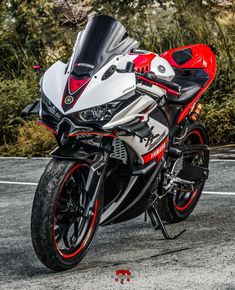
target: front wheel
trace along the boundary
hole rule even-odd
[[[86,210],[91,198],[84,189],[87,181],[89,170],[89,165],[85,163],[79,163],[68,161],[52,159],[46,168],[41,178],[36,191],[33,204],[31,220],[31,233],[33,246],[38,257],[44,265],[56,271],[60,271],[70,269],[80,262],[87,252],[99,224],[102,211],[103,201],[103,195],[101,192],[95,202],[95,206],[90,212],[88,217],[83,215]]]

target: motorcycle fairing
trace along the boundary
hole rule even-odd
[[[161,54],[161,58],[162,57],[167,60],[176,72],[176,77],[175,82],[177,82],[177,77],[186,81],[189,80],[201,85],[201,89],[195,95],[192,101],[189,102],[184,108],[178,118],[177,124],[181,123],[190,111],[193,106],[198,99],[202,94],[209,86],[212,82],[215,77],[216,73],[216,59],[214,54],[210,46],[202,44],[197,44],[195,45],[190,45],[177,48],[169,50]]]
[[[65,87],[64,93],[62,98],[61,105],[64,111],[65,112],[71,109],[76,103],[78,99],[81,95],[85,89],[88,84],[90,80],[90,78],[86,78],[78,80],[74,78],[70,75],[68,78],[67,83]]]
[[[53,65],[45,72],[42,83],[42,91],[46,96],[64,115],[101,105],[111,102],[131,91],[134,91],[136,87],[135,73],[123,73],[115,72],[108,78],[102,81],[102,77],[109,67],[113,65],[117,65],[122,55],[114,58],[100,69],[99,71],[86,82],[75,92],[67,95],[65,91],[69,93],[68,89],[65,89],[68,84],[68,80],[70,76],[69,72],[64,73],[67,65],[59,61]],[[72,96],[76,102],[72,102],[69,106],[62,107],[62,99],[65,101],[66,96]],[[80,97],[76,97],[78,93]]]
[[[154,156],[145,160],[143,156],[152,151],[167,137],[169,130],[166,126],[159,122],[148,116],[148,114],[156,108],[157,104],[155,100],[147,95],[142,95],[118,113],[106,124],[102,128],[106,130],[109,129],[121,128],[126,124],[136,119],[139,120],[138,124],[134,124],[133,130],[140,127],[140,123],[146,126],[146,129],[151,133],[146,137],[142,137],[137,134],[125,134],[123,136],[121,132],[117,132],[118,139],[119,138],[131,147],[135,153],[139,158],[139,162],[142,164],[149,162],[152,159],[154,159]],[[147,109],[148,110],[145,114],[141,113]]]
[[[142,138],[136,135],[128,136],[119,136],[119,138],[130,146],[134,151],[139,158],[139,162],[142,164],[148,163],[150,161],[154,159],[156,159],[157,155],[155,155],[154,150],[168,135],[169,131],[167,127],[153,119],[149,117],[148,118],[147,125],[150,129],[151,133],[148,137],[144,138]],[[150,156],[146,157],[147,153],[149,153],[151,152]],[[165,147],[161,149],[164,151]]]
[[[135,65],[135,71],[140,73],[147,72],[151,71],[155,73],[157,77],[170,81],[172,80],[175,75],[175,73],[171,66],[167,60],[154,53],[150,52],[146,52],[143,54],[139,54],[133,61]]]
[[[127,62],[138,58],[138,55],[130,54],[126,55],[120,55],[114,58],[105,65],[92,77],[85,77],[78,79],[71,75],[68,69],[66,71],[67,65],[59,61],[52,65],[45,73],[41,84],[43,92],[46,96],[64,115],[101,105],[114,101],[127,93],[136,89],[136,82],[135,73],[121,73],[116,71],[110,76],[104,80],[102,80],[105,73],[111,66],[115,66],[119,69],[124,69]],[[156,74],[158,76],[162,78],[169,79],[174,76],[174,72],[168,63],[162,58],[156,55],[153,64],[152,69]],[[162,65],[165,69],[164,73],[158,72],[160,71],[156,68]],[[72,102],[68,104],[66,97],[72,97]],[[161,96],[164,91],[159,88],[157,93]],[[71,82],[77,82],[77,90],[75,85],[71,86]]]

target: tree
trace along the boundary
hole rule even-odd
[[[2,68],[1,73],[3,73],[7,76],[11,75],[15,76],[21,74],[28,65],[32,59],[40,62],[45,60],[45,50],[49,47],[53,47],[54,43],[53,41],[58,38],[57,24],[55,16],[53,12],[53,6],[50,1],[40,0],[3,0],[0,5],[0,61]]]

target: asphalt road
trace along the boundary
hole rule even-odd
[[[30,231],[30,215],[35,186],[33,185],[2,183],[4,181],[36,183],[40,176],[48,160],[0,159],[0,289],[123,289],[235,289],[235,193],[235,177],[235,161],[212,161],[210,165],[210,176],[204,190],[210,192],[203,195],[196,209],[187,221],[174,225],[167,225],[168,230],[172,233],[176,233],[183,229],[187,230],[180,238],[174,241],[165,241],[159,232],[154,232],[150,222],[144,223],[143,217],[121,224],[104,227],[100,227],[95,240],[88,254],[76,268],[68,272],[60,273],[55,273],[46,268],[40,263],[35,255],[31,244]],[[133,276],[130,281],[122,285],[114,280],[114,274],[117,269],[127,269],[131,271]],[[211,192],[224,192],[229,194],[211,194]]]

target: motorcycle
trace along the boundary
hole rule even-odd
[[[192,213],[198,202],[208,175],[209,155],[208,139],[205,128],[198,121],[202,108],[198,100],[214,79],[216,72],[216,59],[211,47],[203,44],[190,45],[169,50],[159,55],[155,53],[139,49],[137,41],[129,37],[125,29],[120,22],[108,16],[95,16],[89,20],[84,30],[78,33],[72,56],[66,64],[59,60],[43,73],[40,82],[40,99],[26,107],[22,112],[23,118],[38,114],[39,124],[52,131],[59,145],[51,154],[51,159],[40,179],[35,195],[32,209],[31,224],[32,243],[38,257],[43,264],[56,271],[70,269],[80,262],[87,253],[98,227],[126,221],[142,215],[148,216],[155,229],[160,229],[166,239],[173,239],[180,235],[169,236],[165,224],[179,222],[185,219]]]

